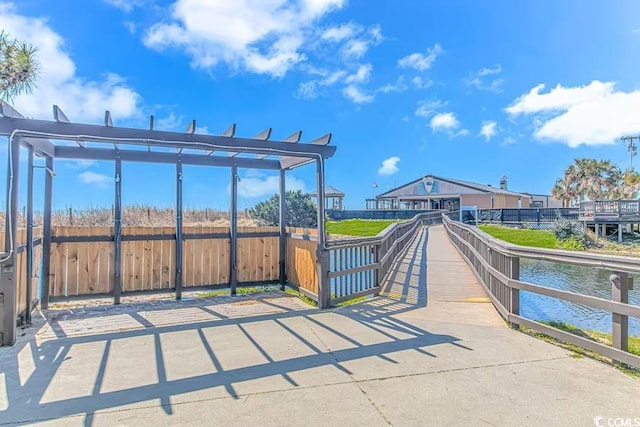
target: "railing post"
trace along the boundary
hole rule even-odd
[[[519,289],[509,287],[510,296],[509,308],[509,313],[512,314],[519,315]],[[519,280],[520,276],[519,275],[520,269],[519,264],[519,257],[508,257],[509,265],[509,277],[515,280]],[[511,328],[515,329],[519,329],[519,325],[515,322],[510,322]]]
[[[612,313],[612,343],[614,348],[624,351],[628,351],[628,316],[614,313]],[[611,275],[610,278],[612,294],[612,300],[618,302],[628,304],[628,293],[630,286],[630,281],[632,280],[627,273],[622,272],[618,272]]]

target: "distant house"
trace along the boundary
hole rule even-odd
[[[550,195],[530,194],[532,198],[531,208],[564,208],[563,201],[556,199]]]
[[[404,209],[415,210],[434,209],[457,210],[462,206],[474,206],[479,209],[500,208],[529,208],[533,200],[532,195],[508,190],[506,177],[502,177],[499,187],[432,175],[428,175],[378,195],[373,199],[368,199],[366,203],[367,209]]]

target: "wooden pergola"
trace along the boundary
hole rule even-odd
[[[53,121],[28,119],[6,103],[0,102],[0,134],[8,137],[7,191],[4,252],[0,252],[0,345],[12,345],[15,341],[15,331],[17,314],[17,298],[16,255],[24,249],[27,257],[26,274],[29,279],[33,274],[34,229],[33,184],[34,157],[43,157],[45,162],[44,205],[42,247],[43,251],[42,280],[40,299],[42,308],[46,308],[49,300],[49,283],[51,240],[52,191],[55,159],[68,159],[110,161],[114,163],[114,282],[113,296],[114,304],[119,304],[122,287],[120,272],[121,242],[121,214],[122,162],[141,162],[171,164],[175,165],[176,211],[175,295],[178,300],[182,298],[182,165],[222,166],[231,168],[230,275],[229,285],[231,294],[235,294],[237,282],[237,204],[238,168],[279,170],[280,217],[279,238],[279,265],[281,286],[285,284],[286,216],[285,199],[286,171],[311,163],[316,163],[318,207],[317,211],[318,253],[325,247],[324,180],[324,160],[333,156],[337,147],[329,145],[331,133],[306,143],[300,143],[301,130],[282,140],[269,140],[271,133],[270,127],[252,138],[237,137],[235,123],[219,135],[196,134],[196,120],[192,121],[184,133],[154,130],[154,117],[150,116],[148,129],[127,128],[114,126],[110,112],[106,110],[103,125],[72,123],[58,106],[53,106]],[[26,215],[27,219],[26,246],[19,248],[16,242],[21,146],[28,150]],[[30,323],[32,286],[31,279],[27,281],[25,322]],[[328,284],[321,280],[319,293],[327,300]],[[319,254],[317,262],[319,266],[322,261]]]

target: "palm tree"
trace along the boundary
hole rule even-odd
[[[552,196],[557,199],[562,201],[564,207],[571,207],[572,202],[576,199],[577,195],[576,188],[575,184],[566,175],[565,178],[559,179],[556,182],[552,190]]]
[[[38,76],[40,65],[36,57],[37,49],[29,44],[16,40],[4,31],[0,30],[0,101],[4,100],[7,101],[23,93],[30,93],[35,86],[35,82]]]

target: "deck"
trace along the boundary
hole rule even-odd
[[[0,348],[0,423],[15,424],[49,421],[49,425],[79,426],[94,425],[363,425],[592,425],[594,417],[628,414],[637,406],[640,382],[608,366],[586,358],[573,358],[568,351],[508,328],[496,312],[473,273],[449,241],[441,225],[424,230],[392,268],[381,297],[347,307],[321,311],[281,294],[252,297],[230,297],[111,306],[93,310],[50,311],[20,338],[16,346]]]
[[[594,201],[586,201],[580,203],[579,220],[580,221],[592,224],[598,223],[635,224],[640,223],[640,200],[598,200]]]

